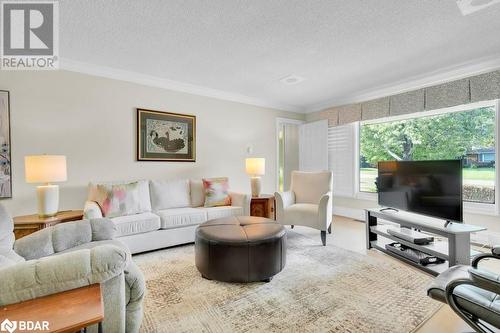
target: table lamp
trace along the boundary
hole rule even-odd
[[[265,158],[246,158],[246,173],[251,176],[251,189],[253,197],[258,197],[261,192],[261,176],[265,174]]]
[[[38,216],[43,217],[48,217],[56,215],[58,211],[59,201],[59,186],[50,184],[52,182],[61,182],[67,180],[66,160],[66,156],[56,155],[37,155],[35,156],[25,156],[25,178],[27,183],[44,183],[41,185],[37,186]]]

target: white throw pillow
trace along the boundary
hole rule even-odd
[[[189,207],[190,205],[190,191],[189,180],[173,180],[171,181],[150,181],[150,193],[152,208],[154,212],[163,209]]]
[[[202,180],[190,180],[191,203],[191,207],[199,207],[204,206],[205,202],[205,189],[204,189]]]

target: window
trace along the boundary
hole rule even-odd
[[[490,204],[495,204],[495,189],[497,181],[496,167],[495,163],[497,150],[496,144],[497,118],[497,104],[484,104],[473,108],[465,106],[442,112],[424,112],[421,116],[413,114],[409,117],[373,122],[360,123],[359,142],[359,192],[376,192],[375,181],[377,174],[377,162],[389,160],[433,160],[462,158],[464,162],[463,179],[464,188],[463,195],[464,201],[477,203]]]

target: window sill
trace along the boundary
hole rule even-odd
[[[464,213],[469,214],[488,215],[493,216],[497,216],[498,214],[497,205],[493,204],[474,203],[470,202],[464,202],[463,205]]]
[[[378,198],[377,193],[362,192],[358,192],[355,194],[355,198],[357,199],[373,201],[378,201]]]

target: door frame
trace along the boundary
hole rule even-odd
[[[280,126],[283,124],[294,124],[299,126],[304,124],[307,122],[305,121],[296,119],[277,117],[276,120],[276,127],[275,138],[276,142],[275,149],[276,149],[275,154],[276,158],[275,179],[275,191],[279,191],[279,136]],[[300,151],[299,153],[299,160],[300,158]]]

